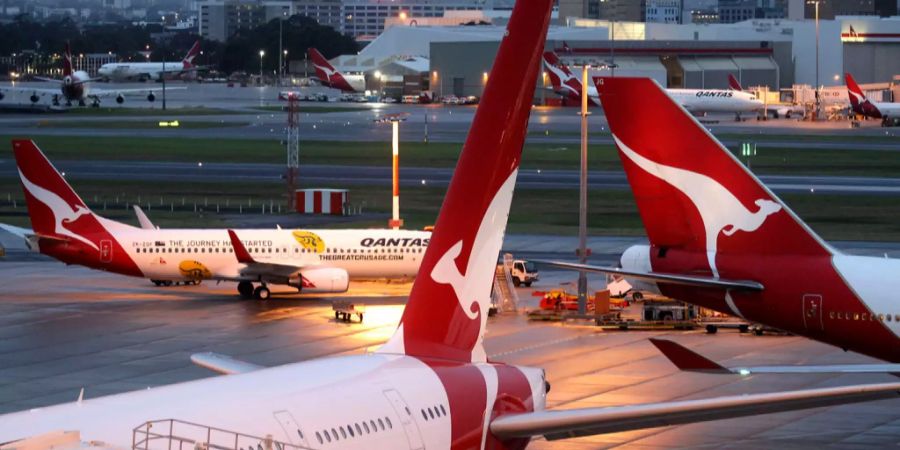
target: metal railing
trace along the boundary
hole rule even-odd
[[[146,422],[133,429],[132,450],[294,450],[313,450],[312,448],[276,440],[270,435],[260,437],[242,433],[175,419],[162,419]]]

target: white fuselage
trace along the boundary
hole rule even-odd
[[[272,263],[303,267],[333,267],[346,270],[351,279],[410,278],[415,276],[431,235],[431,232],[404,230],[316,230],[255,229],[235,231],[255,262]],[[185,271],[202,267],[208,270],[207,278],[217,280],[240,280],[244,264],[238,262],[226,230],[172,229],[152,230],[123,227],[121,231],[114,233],[116,239],[147,278],[162,280],[185,280],[193,276]],[[185,267],[184,261],[200,263]]]
[[[132,448],[134,438],[140,443],[148,421],[172,419],[244,434],[235,442],[235,435],[219,431],[212,433],[211,443],[230,448],[268,448],[260,439],[270,436],[272,440],[305,448],[404,449],[418,448],[433,449],[451,448],[451,410],[447,394],[434,369],[415,357],[381,354],[322,359],[265,369],[243,374],[222,376],[75,402],[0,416],[0,442],[7,442],[61,430],[78,430],[83,441],[100,441],[117,448]],[[532,388],[535,410],[544,409],[543,370],[521,368]],[[173,433],[204,444],[207,439],[207,428],[175,423]],[[169,434],[169,422],[165,421],[150,427],[151,433]],[[158,440],[150,443],[149,448],[166,448]],[[479,364],[487,374],[493,371],[490,364]],[[495,399],[486,403],[492,407]]]
[[[739,113],[757,111],[764,107],[764,103],[749,92],[715,89],[665,89],[668,95],[687,110],[693,113],[716,112]],[[598,92],[595,86],[589,86],[588,94],[594,103],[599,104]]]
[[[879,111],[883,118],[893,118],[900,117],[900,103],[878,102],[871,102]]]
[[[115,63],[109,63],[102,65],[98,71],[98,75],[113,81],[123,81],[145,77],[152,80],[161,80],[161,75],[165,73],[167,77],[173,77],[183,72],[184,63],[181,60],[176,62]]]

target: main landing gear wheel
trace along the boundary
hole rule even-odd
[[[243,281],[238,283],[238,291],[243,298],[250,298],[254,295],[254,291],[252,283],[248,281]]]
[[[268,300],[271,296],[269,289],[265,285],[261,285],[255,289],[254,293],[254,297],[259,300]]]

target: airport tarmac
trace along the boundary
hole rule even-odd
[[[276,164],[203,162],[202,166],[197,163],[176,162],[79,160],[58,160],[53,163],[72,180],[135,180],[185,183],[194,182],[258,182],[283,184],[284,166]],[[771,189],[778,192],[862,194],[900,195],[900,178],[839,176],[763,175],[759,178]],[[390,186],[392,176],[390,166],[360,166],[304,164],[300,169],[300,176],[307,185],[345,185]],[[576,189],[579,185],[579,174],[577,170],[546,170],[522,169],[517,179],[517,187],[531,189]],[[401,170],[400,180],[401,186],[414,187],[425,185],[433,187],[446,187],[453,175],[453,168],[429,168],[404,166]],[[631,189],[623,171],[589,171],[588,185],[592,189]],[[13,158],[0,158],[0,177],[16,177],[18,172]]]
[[[0,413],[76,400],[82,387],[87,398],[217,375],[189,363],[190,354],[209,350],[267,366],[323,357],[370,352],[390,336],[400,316],[409,284],[354,283],[354,299],[368,305],[364,324],[335,323],[327,296],[277,295],[267,302],[238,300],[232,284],[158,288],[148,282],[48,261],[1,261],[3,293],[0,297]],[[647,342],[648,337],[668,337],[725,364],[804,364],[872,362],[867,358],[798,337],[745,335],[724,331],[712,336],[699,332],[605,332],[580,324],[529,323],[522,314],[508,314],[489,319],[486,346],[490,358],[510,363],[544,367],[553,386],[548,399],[552,408],[595,407],[891,380],[887,375],[815,375],[739,377],[680,373]],[[605,435],[556,442],[534,441],[530,449],[659,448],[882,448],[900,445],[900,399]],[[520,289],[520,298],[533,307],[535,300],[528,289]]]
[[[26,133],[31,135],[130,136],[135,132],[126,128],[84,127],[73,128],[52,126],[57,122],[88,123],[92,121],[153,122],[166,118],[170,120],[231,123],[236,126],[211,128],[141,129],[141,136],[164,136],[218,138],[266,138],[281,139],[286,121],[285,113],[259,109],[284,106],[285,102],[278,100],[278,93],[291,87],[228,87],[224,84],[171,83],[176,87],[186,86],[185,90],[173,90],[167,94],[167,104],[171,113],[162,117],[93,115],[54,113],[27,114],[11,113],[0,115],[0,133]],[[477,107],[469,105],[425,105],[329,102],[300,102],[300,134],[302,140],[382,141],[390,138],[390,126],[373,126],[373,120],[386,114],[409,113],[400,131],[402,141],[422,141],[427,133],[428,139],[435,142],[463,142]],[[758,148],[835,149],[858,149],[896,151],[899,146],[890,142],[874,141],[858,137],[899,137],[900,129],[880,127],[877,121],[863,122],[860,128],[850,128],[848,121],[812,123],[789,119],[735,122],[733,115],[719,114],[699,119],[715,134],[772,134],[780,136],[801,135],[828,136],[828,140],[791,139],[783,137],[758,141]],[[530,118],[528,142],[579,143],[580,121],[577,109],[568,107],[535,107]],[[589,122],[590,132],[602,134],[591,136],[591,143],[612,144],[604,118],[601,108],[596,108]],[[228,115],[179,116],[178,109],[184,107],[200,107],[228,109]],[[121,108],[161,108],[160,96],[151,104],[140,97],[129,97]],[[161,87],[154,83],[111,84],[99,83],[99,89],[123,89]],[[26,98],[10,95],[0,103],[6,105],[28,102]],[[347,110],[327,113],[306,112],[323,107]],[[722,141],[727,145],[740,145],[739,141],[726,137]],[[121,107],[110,100],[102,106]],[[331,95],[340,96],[335,90]]]

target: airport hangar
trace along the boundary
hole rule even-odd
[[[614,57],[616,75],[647,76],[670,88],[727,88],[727,73],[733,73],[745,87],[767,86],[770,91],[789,89],[794,85],[816,86],[816,28],[814,20],[759,19],[730,24],[672,24],[629,22],[611,22],[589,19],[569,19],[566,24],[550,26],[546,49],[556,51],[564,63],[577,67],[590,63],[592,75],[607,75],[609,71],[597,69]],[[403,94],[412,95],[428,88],[437,95],[480,96],[504,30],[504,19],[494,17],[491,25],[430,26],[422,19],[410,19],[409,25],[393,25],[356,55],[342,55],[332,61],[343,70],[367,73],[367,89],[403,88]],[[893,98],[900,98],[900,88],[894,86],[894,77],[900,74],[900,17],[842,16],[834,20],[820,20],[819,55],[819,86],[839,86],[844,84],[844,73],[851,72],[859,83],[881,83],[880,88],[893,91]],[[538,81],[549,87],[549,80]]]

